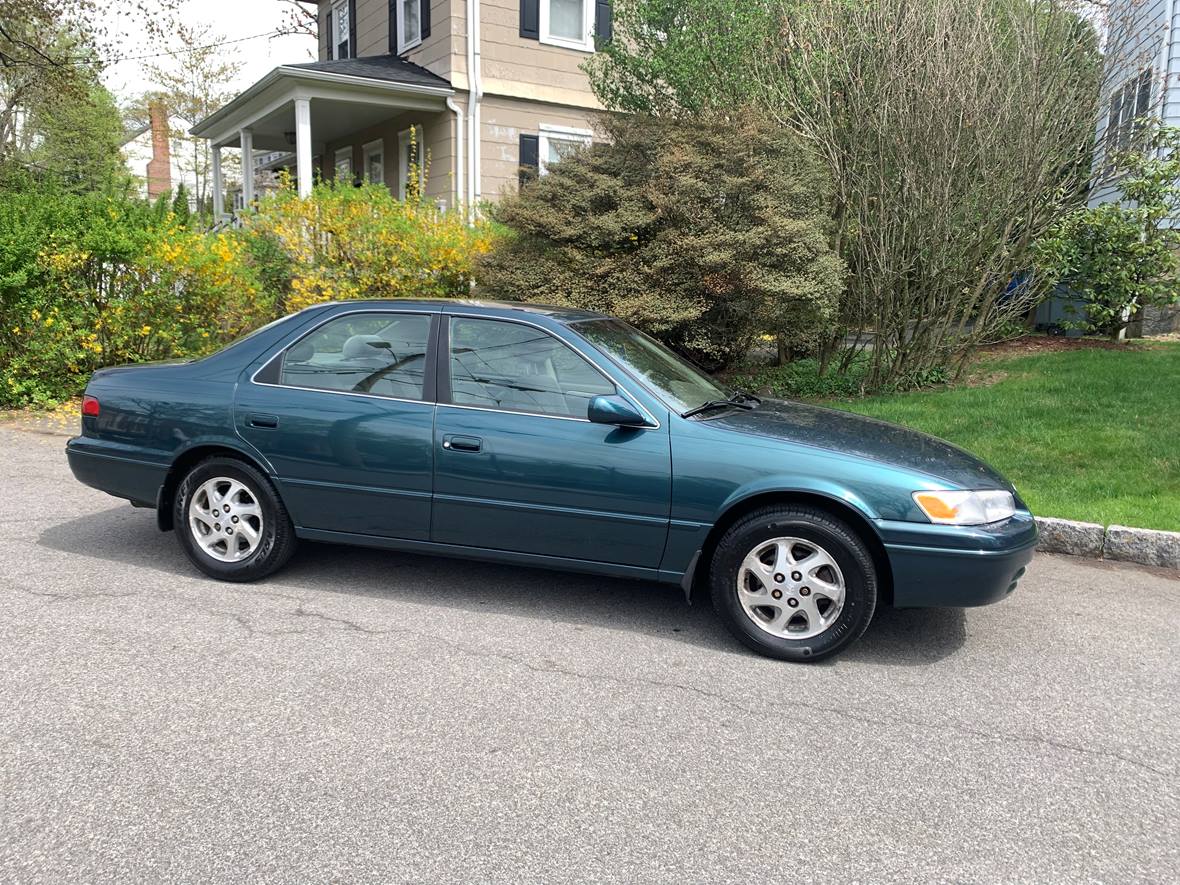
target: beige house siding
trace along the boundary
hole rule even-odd
[[[486,95],[482,105],[482,163],[482,190],[484,199],[495,200],[506,192],[511,193],[517,189],[519,168],[519,135],[524,134],[537,134],[543,124],[595,131],[595,112],[559,105]]]

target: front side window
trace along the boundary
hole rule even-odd
[[[367,182],[374,184],[384,183],[384,156],[383,141],[379,140],[364,145],[364,175]]]
[[[674,410],[681,413],[712,400],[724,399],[729,395],[706,374],[665,347],[622,321],[611,319],[582,321],[572,325],[573,329],[635,376],[643,380],[659,393]]]
[[[331,37],[335,53],[334,57],[338,59],[346,59],[351,57],[349,5],[346,0],[334,5],[332,9],[333,33]]]
[[[543,415],[586,419],[590,400],[596,396],[615,394],[615,386],[573,349],[541,329],[513,322],[463,318],[454,318],[451,324],[450,351],[451,403]]]
[[[591,131],[558,126],[542,125],[539,129],[538,174],[545,174],[549,165],[567,157],[578,150],[589,145],[592,138]]]
[[[590,0],[540,0],[540,41],[556,45],[588,51],[593,51],[593,19],[594,3]]]
[[[352,177],[352,146],[339,149],[335,152],[334,161],[334,175],[335,181],[339,184],[351,183]]]
[[[430,316],[418,314],[358,313],[339,317],[326,323],[292,346],[283,354],[278,383],[288,386],[418,400],[422,398],[430,323]]]
[[[1154,76],[1153,69],[1147,68],[1112,93],[1109,105],[1107,125],[1104,139],[1105,171],[1108,176],[1117,173],[1118,157],[1120,153],[1135,148],[1140,141],[1150,109]]]
[[[424,0],[398,0],[400,7],[400,17],[398,38],[399,42],[398,48],[399,53],[419,44],[421,40],[421,21],[420,4]]]

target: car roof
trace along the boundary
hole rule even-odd
[[[592,319],[609,319],[607,315],[592,311],[562,306],[531,303],[474,299],[421,298],[417,299],[374,299],[339,301],[315,305],[312,309],[326,309],[346,306],[353,309],[370,307],[379,308],[423,308],[433,311],[455,313],[467,308],[492,312],[516,312],[545,316],[563,324]]]

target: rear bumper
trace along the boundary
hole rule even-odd
[[[1037,530],[1031,514],[1023,511],[1011,519],[994,526],[958,527],[891,522],[880,524],[893,575],[894,605],[902,607],[964,607],[986,605],[1002,600],[1015,590],[1033,556],[1037,541]]]
[[[86,485],[143,506],[155,507],[159,490],[167,474],[167,465],[142,461],[97,451],[87,445],[85,438],[75,437],[68,441],[66,447],[67,460],[75,478]]]

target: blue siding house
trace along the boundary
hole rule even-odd
[[[1180,0],[1114,0],[1110,3],[1106,51],[1106,64],[1097,132],[1094,175],[1089,205],[1095,206],[1119,199],[1116,171],[1111,160],[1113,155],[1129,146],[1134,133],[1144,119],[1154,117],[1174,126],[1180,126]],[[1180,225],[1180,217],[1173,222]]]

